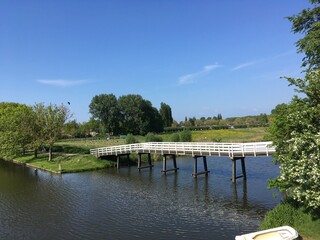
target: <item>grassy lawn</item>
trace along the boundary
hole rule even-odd
[[[55,144],[55,147],[57,151],[62,152],[60,151],[71,153],[89,153],[89,150],[92,148],[102,147],[118,145],[125,144],[125,139],[112,139],[108,141],[104,139],[80,138],[82,139],[78,139],[62,140]]]
[[[29,154],[21,157],[16,157],[15,160],[16,161],[27,164],[28,166],[56,173],[62,173],[79,172],[84,171],[101,169],[109,167],[113,167],[115,163],[111,161],[98,159],[96,157],[89,155],[67,154],[61,154],[55,155],[52,161],[48,162],[48,154],[39,154],[37,158],[34,157],[34,155]],[[61,167],[61,172],[59,166],[59,162]]]

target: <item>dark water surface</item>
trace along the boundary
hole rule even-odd
[[[157,161],[152,171],[145,169],[139,173],[136,167],[124,167],[119,170],[113,169],[73,174],[65,174],[60,176],[40,171],[36,172],[31,169],[0,160],[0,239],[154,239],[234,239],[235,235],[256,230],[266,212],[281,200],[273,196],[275,191],[267,190],[267,179],[277,176],[279,169],[272,162],[272,158],[268,157],[246,158],[247,175],[248,179],[246,183],[240,178],[235,186],[230,180],[231,172],[231,162],[228,158],[208,157],[208,167],[211,172],[208,177],[200,176],[195,180],[191,175],[193,168],[193,158],[182,158],[177,160],[179,172],[165,175],[161,173],[162,163]]]

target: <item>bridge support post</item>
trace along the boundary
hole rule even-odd
[[[233,183],[236,183],[236,179],[238,178],[242,178],[242,176],[245,181],[247,179],[246,175],[245,158],[246,157],[233,157],[231,158],[232,162],[232,179],[231,179]],[[241,164],[242,174],[243,175],[237,176],[236,166],[236,162],[237,160],[241,160]]]
[[[166,174],[169,171],[173,171],[178,172],[176,171],[180,168],[177,168],[176,155],[174,154],[164,154],[163,157],[163,169],[160,171]],[[167,169],[167,156],[172,156],[173,162],[173,168],[171,169]]]
[[[151,154],[149,153],[138,153],[138,170],[140,171],[141,169],[148,168],[152,169],[153,166],[151,162]],[[147,154],[148,156],[148,165],[146,166],[142,166],[142,156],[143,154]]]
[[[207,165],[207,161],[206,156],[194,156],[194,171],[192,175],[192,176],[196,178],[198,175],[205,174],[207,176],[209,175],[207,174],[211,171],[208,171]],[[201,157],[203,158],[204,171],[200,172],[198,172],[198,158]]]
[[[115,156],[117,157],[117,168],[120,168],[120,160],[121,156],[127,156],[128,166],[130,166],[130,160],[129,155],[131,154],[121,154],[123,155],[119,155]]]

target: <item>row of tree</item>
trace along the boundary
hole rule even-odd
[[[221,114],[216,115],[218,116],[212,118],[210,117],[202,117],[198,119],[195,117],[190,118],[186,117],[185,121],[181,121],[180,123],[175,122],[173,123],[173,127],[189,127],[210,126],[267,126],[269,122],[269,119],[267,114],[262,114],[254,116],[234,117],[223,119]]]
[[[5,157],[14,156],[27,149],[33,149],[36,155],[39,148],[46,146],[49,148],[49,162],[52,158],[52,148],[54,143],[61,138],[65,122],[71,117],[71,114],[69,108],[63,105],[58,106],[51,104],[47,106],[41,103],[30,106],[23,104],[0,102],[0,156]]]
[[[153,132],[157,133],[162,132],[164,127],[171,126],[173,120],[170,106],[164,103],[161,103],[160,110],[152,106],[151,102],[142,98],[140,95],[129,94],[117,98],[112,94],[101,94],[93,97],[93,98],[89,106],[89,111],[92,115],[94,119],[100,121],[103,125],[107,133],[112,134],[119,134],[123,133],[127,134],[129,133],[137,135],[144,135],[149,132]]]

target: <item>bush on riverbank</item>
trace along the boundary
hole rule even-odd
[[[303,238],[305,240],[315,240],[320,239],[320,216],[319,212],[310,212],[291,201],[286,202],[282,203],[277,206],[273,209],[267,213],[260,227],[261,230],[287,225],[288,225],[296,229]]]

